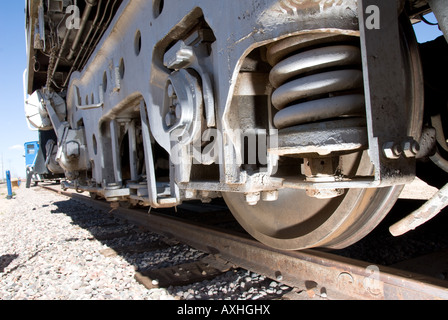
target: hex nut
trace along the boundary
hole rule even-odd
[[[420,146],[419,145],[416,141],[412,140],[406,140],[408,141],[404,141],[401,146],[403,151],[404,156],[408,158],[415,157],[419,151],[420,150]]]
[[[188,199],[192,199],[196,198],[197,194],[197,191],[193,189],[186,189],[185,192],[185,198]]]
[[[277,190],[272,190],[274,191],[264,191],[261,193],[261,197],[263,201],[272,202],[278,200],[278,196],[279,194]]]
[[[399,159],[403,151],[401,146],[392,142],[386,142],[383,146],[383,153],[386,158],[391,159]]]
[[[246,197],[246,202],[251,206],[255,206],[258,202],[260,199],[260,192],[253,192],[245,195]]]

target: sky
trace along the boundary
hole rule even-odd
[[[0,171],[0,180],[5,177],[5,171],[10,170],[12,178],[25,178],[26,172],[24,153],[24,142],[38,141],[38,135],[36,131],[30,130],[25,119],[24,108],[23,75],[26,65],[25,18],[24,14],[25,0],[0,0],[0,45]],[[437,26],[430,26],[423,23],[419,23],[413,27],[416,29],[418,42],[425,42],[433,39],[441,34]],[[437,20],[432,16],[428,16],[427,19],[433,22]]]

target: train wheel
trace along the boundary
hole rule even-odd
[[[321,247],[339,249],[346,247],[360,240],[378,225],[395,203],[402,189],[401,185],[395,187],[364,189],[347,189],[344,195],[329,199],[321,199],[309,197],[305,190],[285,189],[279,190],[279,196],[277,201],[271,202],[260,201],[254,206],[248,204],[244,194],[232,193],[223,194],[224,199],[235,217],[245,230],[255,238],[266,245],[280,249],[289,250],[296,250],[314,247]],[[407,17],[401,16],[401,45],[403,58],[405,62],[409,101],[406,107],[408,112],[408,135],[420,138],[423,114],[423,100],[422,73],[418,48],[412,28]],[[341,156],[342,162],[349,172],[361,175],[369,175],[374,171],[366,151]]]
[[[271,247],[287,250],[296,250],[314,247],[323,247],[337,249],[343,248],[358,241],[372,230],[384,217],[395,203],[401,191],[402,186],[372,189],[350,189],[342,196],[330,199],[322,199],[312,198],[307,195],[305,190],[285,189],[280,190],[278,200],[274,202],[266,202],[260,201],[254,206],[249,205],[246,201],[244,194],[232,193],[225,193],[223,196],[229,208],[237,220],[248,233],[261,242]],[[360,155],[361,159],[358,172],[370,170],[370,165],[367,155]]]

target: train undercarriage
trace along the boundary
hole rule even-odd
[[[275,248],[293,250],[315,247],[339,249],[356,242],[370,232],[385,216],[396,201],[403,187],[415,179],[417,163],[435,162],[443,173],[448,171],[448,145],[445,137],[447,108],[446,79],[441,75],[446,68],[447,42],[442,37],[424,46],[417,44],[412,25],[432,10],[446,38],[448,9],[443,0],[382,0],[252,0],[248,1],[172,0],[133,1],[127,0],[28,0],[27,4],[28,66],[24,90],[30,95],[25,104],[27,119],[38,130],[55,132],[57,139],[46,143],[47,162],[53,164],[51,172],[65,174],[64,188],[73,188],[110,201],[154,208],[174,207],[192,199],[206,202],[222,197],[240,224],[256,239]]]

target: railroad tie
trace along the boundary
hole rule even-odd
[[[170,245],[166,243],[161,241],[156,242],[152,241],[148,241],[150,242],[146,242],[138,244],[120,247],[114,248],[108,248],[100,251],[101,254],[106,257],[111,257],[124,254],[135,254],[158,250],[162,250],[170,247]]]
[[[160,269],[141,271],[136,273],[134,278],[148,289],[161,288],[166,288],[170,286],[181,286],[212,279],[235,268],[235,266],[228,262],[210,255],[200,260],[195,262],[178,265]]]

